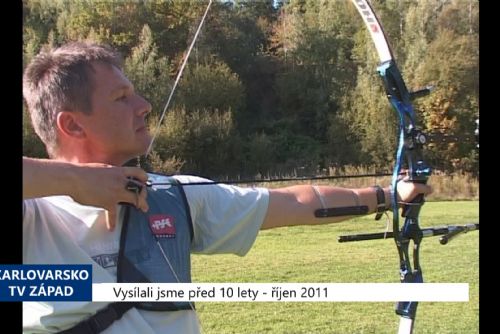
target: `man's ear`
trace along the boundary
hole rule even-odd
[[[66,136],[80,139],[85,137],[85,132],[78,119],[78,116],[76,112],[60,111],[57,116],[57,121],[56,119],[58,129]]]

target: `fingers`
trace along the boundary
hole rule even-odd
[[[399,175],[398,178],[398,182],[402,181],[403,182],[408,183],[412,183],[414,188],[413,193],[415,196],[419,194],[429,195],[433,191],[431,186],[426,184],[415,182],[412,181],[409,174],[409,170],[407,169],[402,169],[401,172],[406,174],[404,175]]]
[[[125,186],[125,192],[126,198],[124,202],[132,204],[138,209],[146,213],[149,209],[146,198],[147,198],[147,191],[145,185],[141,185],[140,191],[137,187],[135,191],[129,191]],[[115,203],[111,208],[106,208],[106,215],[105,219],[106,223],[106,227],[109,231],[113,231],[115,227],[117,220],[117,207]],[[129,184],[130,180],[128,180],[127,185]]]
[[[147,198],[147,192],[146,187],[142,187],[144,188],[137,194],[137,203],[136,207],[144,212],[146,212],[150,209],[149,208],[146,198]]]
[[[125,201],[127,203],[133,204],[136,208],[146,213],[149,209],[146,198],[147,198],[147,191],[145,186],[141,185],[140,191],[137,189],[136,191],[124,190],[127,197]],[[105,215],[106,213],[105,219],[106,227],[110,232],[114,230],[116,225],[117,219],[117,207],[115,203],[111,208],[106,208]]]
[[[148,174],[140,168],[136,167],[121,167],[98,163],[81,163],[72,165],[75,177],[70,180],[76,182],[70,189],[69,195],[77,202],[83,205],[89,205],[102,208],[107,209],[106,222],[107,229],[112,230],[115,228],[117,217],[117,204],[132,204],[137,208],[145,212],[149,209],[146,200],[147,193],[146,186],[148,179]]]
[[[111,209],[109,210],[105,210],[105,215],[106,227],[108,230],[109,231],[113,231],[115,227],[116,221],[116,211],[115,209]]]
[[[148,180],[148,176],[146,172],[140,168],[136,167],[124,167],[123,166],[125,175],[129,178],[134,179],[138,181],[143,184]]]
[[[402,181],[398,182],[398,201],[405,203],[411,202],[414,198],[421,194],[425,196],[432,193],[432,187],[429,185],[423,183],[419,183],[411,181],[407,179],[403,179]]]
[[[422,183],[415,182],[410,180],[408,176],[407,176],[401,180],[402,183],[407,184],[413,188],[412,192],[416,194],[421,194],[428,195],[432,193],[432,188],[430,185]]]
[[[433,190],[431,186],[426,184],[421,184],[417,183],[415,184],[416,190],[417,192],[422,194],[427,195],[431,194]]]
[[[126,201],[134,205],[138,209],[144,212],[147,212],[149,208],[146,200],[147,196],[147,192],[145,184],[133,179],[128,179],[125,188],[128,192]]]
[[[134,198],[128,201],[136,206],[135,207],[145,212],[149,209],[146,199],[147,195],[147,191],[145,189],[145,184],[148,180],[148,176],[146,172],[140,168],[136,167],[124,167],[124,172],[128,179],[127,186],[127,190],[134,193]]]
[[[145,185],[137,180],[136,180],[129,177],[127,179],[126,187],[125,185],[126,190],[130,191],[131,192],[140,192],[144,186]]]

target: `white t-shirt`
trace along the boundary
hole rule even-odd
[[[120,209],[117,225],[113,232],[107,231],[105,225],[105,211],[100,208],[80,205],[67,196],[54,196],[43,198],[24,200],[23,229],[23,264],[93,264],[93,283],[116,283],[116,266],[118,255],[122,213]],[[266,188],[245,188],[219,184],[217,185],[193,185],[184,187],[190,208],[194,231],[194,239],[191,247],[193,252],[206,254],[219,253],[232,253],[242,256],[246,254],[253,244],[267,212],[269,196]],[[23,302],[23,333],[53,333],[70,328],[106,305],[106,303],[90,302]],[[198,318],[194,311],[188,310],[169,312],[144,311],[132,308],[102,333],[109,334],[139,333],[144,334],[163,333],[199,333]],[[205,182],[210,180],[192,176],[174,176],[182,183]]]

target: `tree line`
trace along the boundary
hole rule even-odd
[[[276,0],[250,1],[214,1],[167,113],[159,129],[153,152],[145,161],[153,169],[168,173],[178,172],[202,175],[213,178],[287,174],[300,170],[308,174],[317,174],[346,165],[369,165],[381,170],[390,170],[394,161],[397,136],[397,116],[388,103],[376,70],[378,60],[373,44],[359,15],[350,1]],[[475,120],[479,114],[478,45],[479,41],[479,3],[472,0],[448,0],[394,1],[372,0],[373,4],[392,45],[396,60],[410,91],[431,84],[436,88],[431,94],[414,102],[420,123],[433,141],[427,146],[426,155],[431,165],[445,172],[465,171],[478,172],[478,158],[474,138]],[[23,0],[23,65],[44,48],[75,40],[89,40],[106,43],[117,48],[125,58],[125,72],[140,93],[152,103],[153,110],[148,119],[151,129],[155,129],[178,70],[208,2],[192,0],[176,1],[154,0],[130,1],[108,0]],[[27,111],[23,109],[23,154],[42,158],[47,153],[29,125]]]

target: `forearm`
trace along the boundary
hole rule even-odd
[[[44,159],[36,159],[23,157],[23,199],[48,196],[57,195],[71,195],[71,192],[76,188],[75,183],[76,177],[73,165],[52,160]]]
[[[264,229],[282,226],[325,224],[343,221],[355,217],[353,216],[342,216],[322,218],[315,218],[314,211],[323,207],[320,197],[322,198],[325,208],[334,208],[356,206],[368,206],[368,213],[375,213],[377,209],[377,204],[376,189],[371,187],[356,189],[352,189],[328,186],[317,186],[318,194],[314,191],[313,186],[309,185],[300,185],[296,186],[270,190],[270,199],[268,211],[262,227]],[[390,207],[391,202],[389,186],[384,189],[386,207]]]

